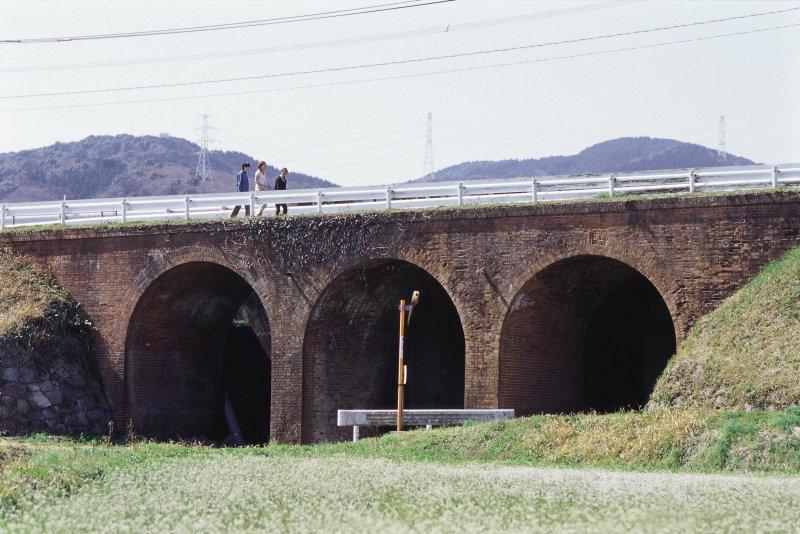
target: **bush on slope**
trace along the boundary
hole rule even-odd
[[[52,277],[37,269],[5,250],[0,249],[0,337],[19,332],[34,321],[43,319],[51,315],[60,313],[69,307],[69,301],[65,291],[56,284]]]

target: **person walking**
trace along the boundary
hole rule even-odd
[[[249,179],[247,172],[250,167],[250,163],[244,162],[241,167],[241,171],[236,176],[237,192],[249,192]],[[230,217],[233,218],[237,216],[242,206],[237,204],[232,211]],[[245,208],[246,217],[250,215],[250,205],[246,203]]]
[[[268,182],[265,174],[266,168],[266,164],[264,161],[260,161],[258,165],[257,170],[254,177],[254,187],[255,191],[265,191],[270,189],[271,187]],[[262,216],[265,208],[267,204],[262,204],[258,212],[257,216]]]
[[[286,190],[287,184],[286,175],[287,177],[288,171],[285,167],[281,169],[279,174],[275,181],[274,188],[276,190]],[[283,214],[286,215],[288,211],[288,207],[287,204],[276,204],[276,216],[280,216],[281,209],[283,210]]]

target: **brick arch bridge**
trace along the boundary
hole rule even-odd
[[[139,432],[156,436],[212,435],[225,425],[222,408],[225,391],[258,408],[245,414],[272,439],[292,443],[342,439],[345,435],[332,425],[336,408],[391,406],[396,340],[396,300],[413,289],[423,289],[423,303],[409,333],[410,382],[409,403],[421,407],[512,407],[522,414],[547,411],[610,410],[642,403],[675,346],[699,316],[709,311],[773,259],[800,242],[800,194],[792,191],[751,194],[671,197],[586,203],[501,206],[469,209],[161,225],[58,229],[1,234],[5,245],[34,262],[47,267],[79,303],[96,328],[95,351],[106,392],[119,425],[131,421]],[[261,344],[231,335],[235,318],[247,317]],[[232,371],[228,361],[250,351],[258,354]]]

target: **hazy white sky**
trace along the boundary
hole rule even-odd
[[[611,137],[643,135],[669,137],[716,147],[719,115],[727,116],[727,151],[765,162],[800,162],[800,27],[638,50],[540,62],[535,60],[800,23],[799,11],[601,40],[452,59],[344,71],[202,85],[93,94],[0,99],[0,152],[36,147],[97,134],[169,134],[196,140],[200,113],[211,113],[213,148],[240,150],[276,165],[330,179],[342,184],[394,182],[419,176],[423,173],[427,112],[433,112],[434,157],[437,168],[468,160],[536,157],[571,153]],[[47,92],[74,91],[295,72],[565,40],[797,7],[800,1],[643,1],[559,2],[459,0],[451,3],[373,14],[215,32],[47,44],[0,44],[0,97]],[[0,39],[92,34],[235,22],[382,4],[391,0],[234,2],[230,1],[76,2],[28,1],[0,3]],[[512,63],[516,65],[354,84],[298,89],[291,87]],[[294,46],[354,38],[363,42],[301,48]],[[502,23],[464,29],[465,23],[511,18]],[[189,99],[185,97],[259,90],[248,94]],[[171,101],[102,105],[97,104],[161,98]],[[410,32],[418,35],[380,39],[367,37]],[[454,31],[417,32],[450,26]],[[557,11],[546,17],[523,16]],[[185,58],[192,55],[225,57]]]

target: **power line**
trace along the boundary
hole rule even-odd
[[[321,152],[314,150],[313,152],[327,158],[334,157],[356,153],[395,149],[399,146],[419,142],[418,136],[410,137],[406,135],[399,139],[377,144],[372,144],[344,150],[336,150],[333,152]],[[282,150],[289,151],[296,153],[300,151],[307,153],[311,148],[331,146],[333,145],[366,140],[378,139],[387,135],[379,133],[373,136],[344,140],[340,143],[325,143],[317,145],[303,145],[287,147],[281,147]],[[249,139],[228,130],[217,129],[234,138],[238,137],[243,140],[249,141]],[[402,131],[409,131],[409,129],[399,130]],[[418,130],[418,126],[412,129]]]
[[[545,133],[531,134],[508,130],[490,129],[471,126],[466,126],[449,123],[438,122],[438,127],[447,130],[454,130],[458,132],[474,133],[491,136],[498,137],[505,139],[509,136],[520,138],[540,139],[543,138],[583,138],[599,136],[616,135],[614,132],[599,132],[576,134],[557,133],[549,131]],[[701,127],[686,129],[675,129],[651,131],[649,135],[671,135],[692,133],[702,131],[717,130],[714,126]],[[441,137],[454,136],[454,134],[447,133],[443,134],[439,133]]]
[[[800,139],[793,139],[785,137],[777,136],[773,134],[767,134],[737,127],[730,127],[730,125],[727,129],[735,132],[739,132],[760,138],[766,141],[772,141],[778,143],[783,143],[788,145],[792,145],[796,143],[800,142]]]
[[[419,142],[419,137],[415,137],[391,142],[372,145],[363,146],[346,150],[326,153],[321,154],[315,151],[315,159],[326,162],[332,158],[336,158],[353,154],[358,154],[378,151],[379,152],[389,150],[396,151],[397,147]],[[290,152],[294,154],[307,150],[307,147],[302,146],[284,147],[277,147],[275,148],[279,148],[284,152]],[[227,130],[221,130],[228,136],[235,139],[236,138],[249,142],[248,138],[234,133]]]
[[[781,10],[756,13],[731,17],[637,30],[557,41],[501,48],[480,50],[419,58],[410,58],[399,60],[301,71],[206,80],[109,88],[98,89],[25,94],[19,95],[2,95],[0,99],[8,99],[92,94],[138,90],[181,87],[276,78],[325,73],[408,64],[476,56],[569,44],[656,32],[757,17],[800,10],[800,6]]]
[[[304,154],[300,155],[292,149],[274,144],[270,142],[270,149],[266,152],[279,153],[285,155],[292,159],[307,161],[332,169],[341,169],[356,168],[360,174],[368,173],[380,175],[385,174],[382,170],[374,168],[364,164],[396,157],[410,155],[419,153],[419,149],[415,149],[398,153],[394,151],[390,154],[385,154],[378,156],[352,161],[338,162],[334,159],[340,154],[325,157],[325,158]],[[225,137],[254,146],[253,141],[239,134],[227,130],[219,129]],[[267,144],[262,141],[258,144]]]
[[[294,159],[306,161],[315,162],[320,165],[324,165],[328,167],[350,167],[359,166],[363,168],[363,163],[373,161],[370,159],[344,163],[330,163],[330,156],[324,158],[307,154],[307,153],[300,154],[292,148],[277,145],[272,142],[268,143],[262,140],[257,143],[260,146],[259,150],[268,146],[271,147],[266,152],[278,153],[289,157],[289,159]],[[222,135],[240,143],[243,142],[254,147],[256,146],[251,139],[228,130],[218,129]],[[377,159],[384,159],[393,155],[397,156],[399,154],[395,153]]]
[[[306,43],[300,43],[260,48],[152,58],[66,64],[61,63],[41,66],[26,66],[7,69],[0,69],[0,73],[47,71],[54,70],[72,70],[85,68],[108,67],[164,63],[233,57],[302,50],[369,43],[394,39],[450,33],[464,30],[481,29],[495,26],[563,15],[581,13],[643,1],[644,0],[619,0],[601,3],[493,19],[486,19],[464,23],[418,29],[413,30]]]
[[[192,33],[244,28],[342,17],[398,10],[452,2],[456,0],[429,0],[425,2],[421,0],[407,0],[405,1],[347,9],[299,15],[212,25],[183,27],[154,30],[73,36],[12,39],[0,39],[0,44],[31,44],[124,38]]]
[[[92,107],[192,100],[225,96],[235,96],[305,89],[334,87],[393,80],[415,78],[435,75],[473,71],[563,60],[662,47],[710,40],[728,37],[752,34],[789,28],[800,27],[800,23],[776,26],[708,36],[620,48],[525,60],[521,60],[494,64],[456,68],[425,72],[322,83],[262,89],[214,93],[202,95],[167,97],[93,103],[4,109],[0,109],[0,112],[33,111],[88,108]]]
[[[330,141],[297,146],[292,148],[306,150],[339,145],[366,140],[371,140],[388,137],[394,137],[418,129],[418,125],[398,130],[394,130],[385,132],[379,132],[375,134],[367,136],[361,136],[353,138],[338,139],[334,141]]]

